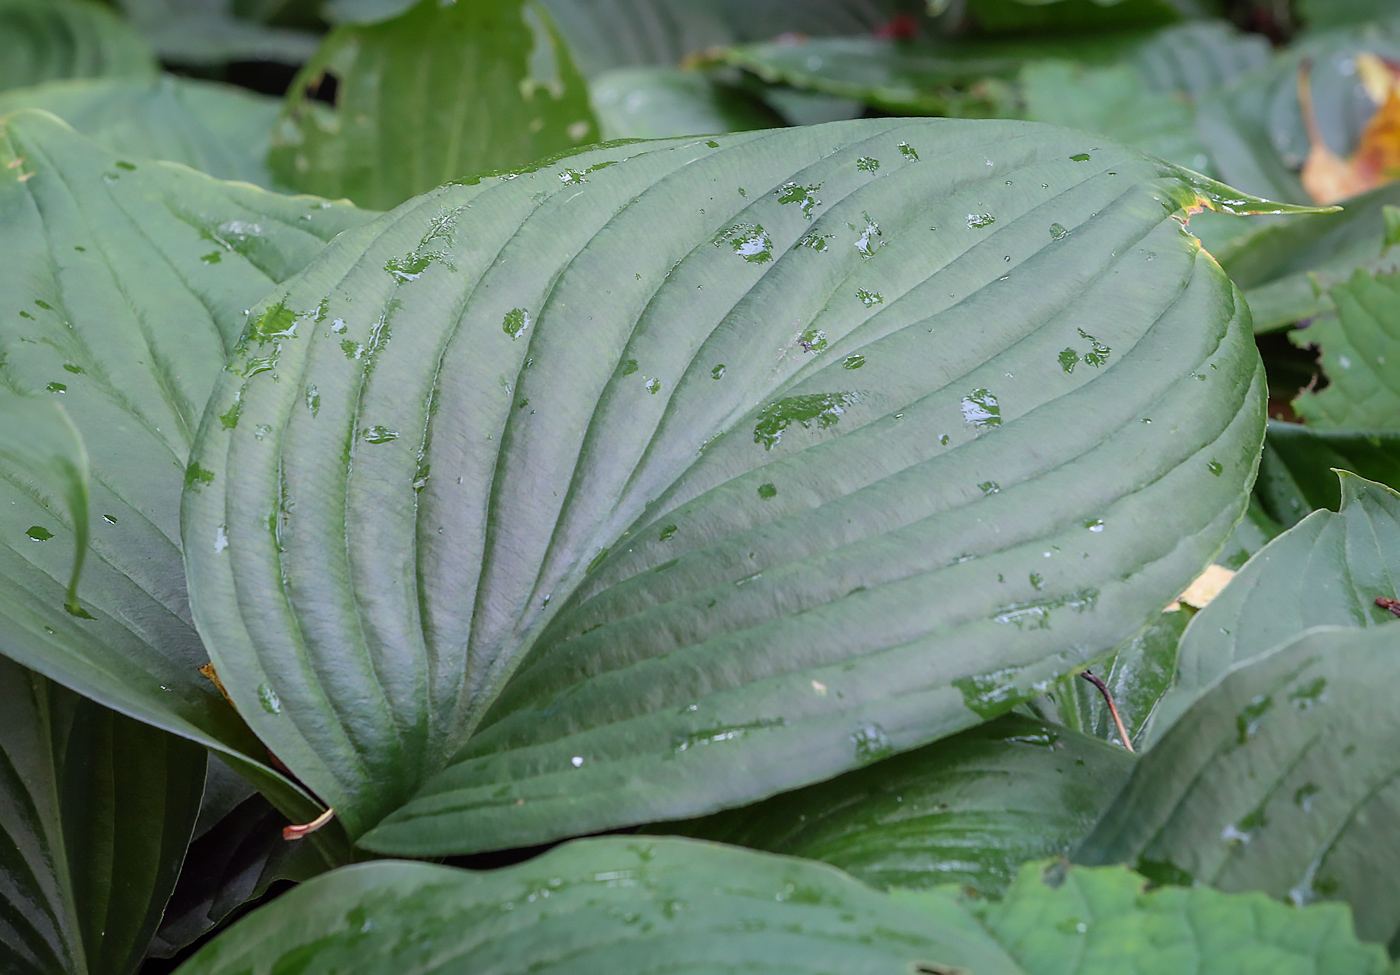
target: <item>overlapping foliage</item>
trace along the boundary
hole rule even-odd
[[[122,0],[4,0],[0,111],[0,716],[0,967],[34,975],[180,972],[423,971],[1384,972],[1400,949],[1400,779],[1392,703],[1400,652],[1400,195],[1400,23],[1364,3],[1308,4],[1252,33],[1193,0],[746,1],[714,0]],[[282,103],[207,77],[261,57],[303,65]],[[510,852],[564,840],[558,849],[507,870],[358,860]],[[1213,599],[1191,583],[1213,560],[1238,572]]]

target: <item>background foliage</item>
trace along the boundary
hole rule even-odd
[[[0,0],[0,840],[0,968],[28,975],[289,972],[1119,972],[1393,972],[1400,942],[1400,764],[1393,758],[1400,619],[1400,21],[1388,2],[1288,0]]]

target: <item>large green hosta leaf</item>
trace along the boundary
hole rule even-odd
[[[55,79],[110,76],[150,77],[157,69],[151,52],[139,35],[108,7],[90,0],[0,0],[0,90],[29,86]]]
[[[1262,549],[1189,625],[1178,648],[1177,684],[1161,705],[1152,734],[1158,739],[1195,699],[1231,668],[1258,657],[1308,629],[1321,626],[1376,627],[1395,619],[1377,600],[1400,598],[1400,494],[1387,487],[1341,471],[1341,511],[1318,510]]]
[[[119,156],[133,155],[182,163],[218,178],[250,182],[267,187],[271,183],[264,159],[281,103],[234,86],[192,80],[166,75],[153,80],[103,79],[60,81],[0,94],[0,116],[25,108],[40,109],[58,115],[84,135]]]
[[[399,18],[371,26],[344,26],[333,32],[293,82],[268,160],[273,172],[282,185],[332,198],[346,197],[365,207],[388,208],[446,182],[513,167],[599,140],[584,81],[545,10],[534,0],[480,0],[449,5],[423,0]],[[335,107],[311,99],[310,92],[327,74],[337,80]]]
[[[0,652],[116,710],[255,763],[267,753],[211,683],[196,671],[208,659],[189,616],[178,530],[180,495],[187,477],[199,482],[201,471],[187,467],[189,445],[208,395],[251,306],[275,284],[299,269],[341,229],[366,221],[370,214],[312,199],[275,196],[244,184],[222,183],[183,167],[112,156],[44,113],[23,112],[0,121],[0,288],[9,309],[0,320],[1,377],[9,389],[61,402],[86,444],[91,470],[91,543],[73,612],[64,609],[80,524],[56,495],[35,486],[21,465],[0,461]]]
[[[1226,675],[1150,752],[1078,856],[1092,863],[1126,861],[1162,882],[1199,881],[1227,890],[1262,890],[1300,905],[1321,899],[1343,899],[1353,907],[1359,936],[1400,949],[1400,753],[1394,746],[1400,727],[1393,691],[1400,678],[1400,622],[1394,620],[1370,631],[1320,628]]]
[[[523,174],[438,190],[350,236],[262,305],[208,409],[183,516],[198,625],[239,708],[270,747],[359,834],[396,813],[363,842],[376,850],[425,852],[505,847],[622,824],[692,816],[803,784],[980,723],[1130,638],[1209,561],[1241,514],[1263,434],[1262,377],[1245,310],[1221,272],[1169,215],[1221,189],[1136,153],[1030,123],[878,120],[591,151]]]
[[[495,975],[599,975],[661,971],[703,975],[823,975],[834,972],[856,975],[975,973],[981,975],[1235,975],[1243,971],[1360,975],[1381,975],[1388,963],[1381,947],[1357,943],[1346,908],[1323,904],[1300,912],[1256,894],[1229,896],[1208,889],[1144,891],[1144,879],[1121,869],[1029,864],[999,905],[960,895],[952,885],[925,892],[880,893],[824,864],[681,840],[611,838],[574,842],[517,867],[482,874],[415,863],[382,863],[350,868],[301,887],[224,933],[181,969],[182,975],[227,975],[268,972],[448,975],[465,969]]]
[[[1134,761],[1130,752],[1065,728],[1017,715],[1007,715],[953,737],[803,789],[773,797],[767,801],[659,830],[828,862],[877,887],[916,889],[954,883],[990,898],[1003,895],[1024,861],[1066,854],[1082,841],[1126,780]]]
[[[205,753],[202,748],[112,712],[0,657],[0,968],[9,975],[128,975],[143,959],[179,872],[203,792]]]

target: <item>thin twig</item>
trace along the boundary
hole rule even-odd
[[[1102,696],[1115,723],[1123,745],[1130,752],[1135,752],[1130,737],[1127,732],[1113,697],[1110,691],[1104,682],[1090,671],[1086,670],[1079,675],[1095,686]]]

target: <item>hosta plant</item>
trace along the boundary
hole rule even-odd
[[[647,119],[763,119],[805,103],[720,69],[617,69],[583,33],[618,11],[516,1],[460,5],[332,3],[335,28],[281,109],[214,84],[145,77],[34,83],[0,95],[0,655],[0,967],[22,973],[155,973],[172,956],[186,973],[391,972],[1384,972],[1400,941],[1392,687],[1400,660],[1400,499],[1394,486],[1395,282],[1362,257],[1382,208],[1347,223],[1346,279],[1307,299],[1319,319],[1292,344],[1315,345],[1331,384],[1296,399],[1305,426],[1266,421],[1279,373],[1264,364],[1246,296],[1193,232],[1203,210],[1237,222],[1227,264],[1296,311],[1300,255],[1326,251],[1328,211],[1264,200],[1106,136],[1017,119],[875,118],[598,145],[599,122],[637,86],[669,85]],[[1221,69],[1190,91],[1198,101],[1266,56],[1219,24],[1175,26],[1172,4],[1050,4],[1031,12],[1008,0],[968,7],[988,35],[1059,16],[1092,29],[1096,62],[1170,88],[1172,46],[1199,42]],[[962,72],[1029,91],[1057,71],[1002,36],[944,44]],[[222,9],[267,43],[316,17],[284,3]],[[807,11],[816,33],[883,21],[879,4],[834,3]],[[1217,558],[1240,570],[1211,604],[1175,599]],[[726,3],[699,9],[722,43],[746,41]],[[1015,58],[979,69],[974,53],[1008,45]]]

